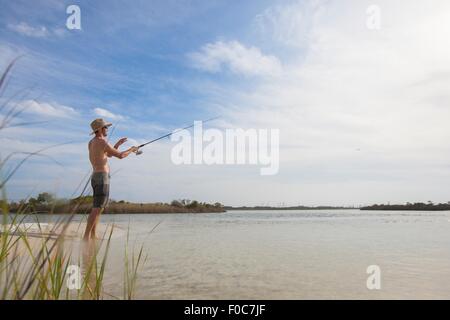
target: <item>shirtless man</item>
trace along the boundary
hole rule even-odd
[[[112,125],[111,123],[107,123],[102,119],[96,119],[90,124],[93,131],[91,134],[95,134],[94,138],[90,140],[88,147],[89,147],[89,158],[93,168],[93,173],[91,179],[91,183],[93,190],[93,207],[89,216],[84,236],[85,240],[95,238],[97,224],[100,216],[107,204],[109,196],[109,183],[110,177],[109,173],[110,169],[108,163],[107,158],[113,156],[117,158],[122,159],[126,157],[133,152],[138,152],[138,147],[132,147],[127,150],[122,152],[118,150],[119,146],[126,142],[128,138],[121,138],[114,146],[114,147],[109,144],[106,139],[108,132],[108,127]]]

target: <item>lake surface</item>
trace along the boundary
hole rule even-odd
[[[157,214],[103,215],[101,223],[113,223],[121,229],[112,239],[112,249],[105,278],[105,289],[120,296],[120,286],[123,280],[123,253],[126,240],[126,229],[130,229],[130,243],[139,247],[142,243],[149,259],[140,270],[135,297],[143,299],[385,299],[450,298],[450,211],[437,212],[332,210],[300,210],[290,211],[231,211],[224,213],[200,214]],[[369,265],[379,265],[381,273],[381,290],[369,290],[365,284],[369,275],[366,271]],[[49,216],[41,216],[41,220],[49,220]],[[151,234],[150,230],[161,222]]]

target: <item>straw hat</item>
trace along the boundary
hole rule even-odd
[[[96,120],[92,121],[90,125],[93,131],[92,130],[91,135],[94,134],[95,134],[96,131],[104,127],[108,127],[112,125],[113,124],[104,121],[104,120],[100,118],[98,119],[94,119]]]

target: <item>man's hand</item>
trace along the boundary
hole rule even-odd
[[[127,141],[127,138],[125,137],[123,138],[121,138],[115,145],[116,150],[117,148]]]
[[[120,159],[126,158],[127,156],[133,152],[137,152],[138,149],[139,148],[134,146],[130,148],[125,151],[120,152],[118,149],[113,147],[109,144],[105,142],[106,143],[105,147],[105,151],[109,156],[113,156]]]

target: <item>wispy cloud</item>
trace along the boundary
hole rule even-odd
[[[8,28],[22,35],[31,37],[42,38],[46,37],[50,34],[48,30],[45,26],[41,26],[35,27],[31,26],[24,22],[21,22],[17,24],[8,24]]]
[[[29,37],[38,38],[47,38],[52,36],[61,37],[65,36],[67,34],[67,30],[63,28],[59,27],[55,28],[50,28],[41,25],[37,26],[32,26],[25,22],[21,22],[13,25],[13,23],[8,24],[8,29],[9,29],[21,35]]]
[[[94,108],[94,114],[98,116],[103,117],[114,120],[121,120],[125,119],[125,117],[121,115],[110,112],[110,111],[103,108],[97,108]]]
[[[268,38],[278,44],[291,46],[300,48],[310,46],[311,34],[315,25],[320,17],[326,9],[326,1],[294,1],[281,5],[274,5],[267,8],[262,12],[256,15],[253,20],[253,26],[260,35],[266,39]]]
[[[74,108],[58,104],[59,103],[39,102],[35,100],[27,100],[21,101],[18,105],[19,109],[23,109],[27,113],[32,113],[37,114],[48,117],[58,117],[65,118],[72,117],[78,114],[78,113]]]
[[[248,76],[268,76],[280,74],[282,67],[280,62],[275,56],[269,55],[264,55],[259,48],[253,47],[247,47],[237,41],[231,41],[227,42],[217,41],[218,42],[205,44],[198,52],[191,53],[188,55],[192,63],[193,67],[204,71],[216,73],[227,69],[233,73]]]

